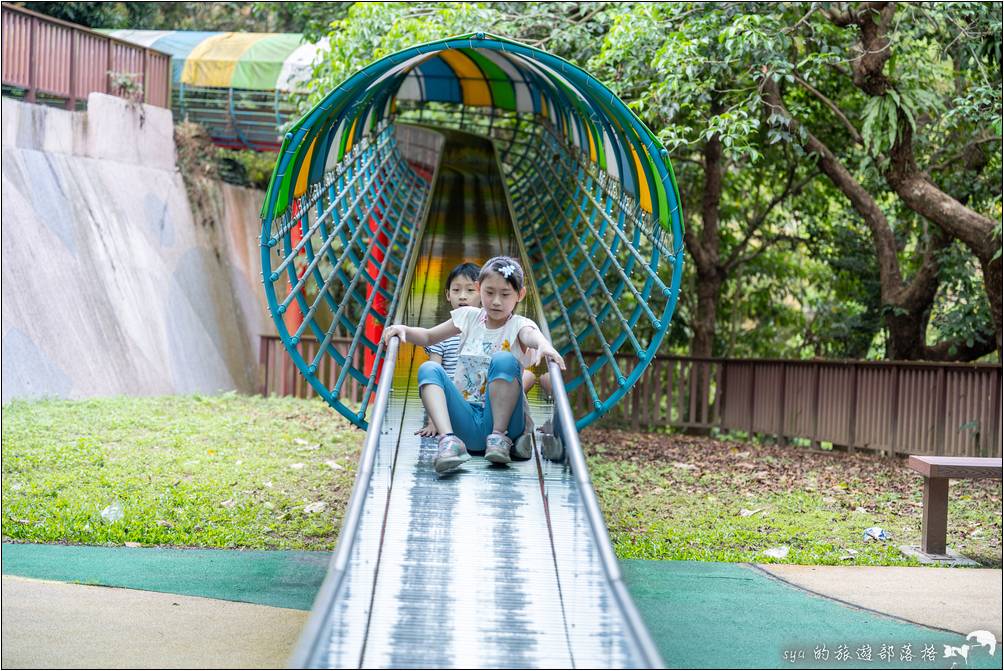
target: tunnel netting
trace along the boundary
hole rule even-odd
[[[566,389],[588,399],[588,410],[576,419],[579,429],[603,415],[631,388],[654,357],[668,329],[679,294],[683,243],[678,191],[666,151],[620,99],[584,71],[550,54],[502,38],[473,34],[414,47],[376,62],[341,84],[286,134],[262,211],[262,263],[266,297],[278,331],[291,358],[315,391],[354,423],[364,428],[383,353],[379,333],[395,317],[408,287],[443,142],[434,127],[457,129],[492,139],[506,184],[512,217],[552,340],[567,362]]]

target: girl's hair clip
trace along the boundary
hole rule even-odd
[[[517,266],[513,264],[509,264],[498,268],[498,271],[504,278],[509,279],[512,274],[518,270]]]

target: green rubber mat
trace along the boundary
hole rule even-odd
[[[706,562],[622,560],[621,564],[626,583],[668,667],[721,668],[921,668],[1001,668],[1001,649],[992,658],[986,648],[970,648],[967,659],[955,656],[944,658],[946,644],[955,647],[967,644],[963,636],[910,623],[846,605],[783,583],[748,565]]]
[[[858,609],[787,585],[750,566],[707,562],[626,560],[621,563],[628,588],[669,668],[679,668],[932,668],[1001,668],[1002,651],[998,648],[992,658],[986,648],[970,647],[967,658],[945,656],[945,646],[959,647],[966,643],[963,637]],[[5,575],[181,594],[308,610],[325,574],[329,552],[254,551],[3,544],[2,561]],[[891,650],[894,659],[882,658]]]
[[[309,610],[328,565],[330,553],[318,552],[140,548],[22,544],[5,544],[2,553],[2,574],[40,579],[196,596],[302,610]]]

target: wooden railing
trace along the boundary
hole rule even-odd
[[[1001,456],[1001,366],[997,364],[951,364],[916,362],[886,362],[697,358],[658,355],[623,401],[604,419],[609,424],[621,424],[637,430],[665,427],[710,428],[774,436],[780,441],[803,439],[815,444],[828,443],[840,449],[860,449],[893,454],[919,454],[959,456]],[[572,391],[573,404],[580,413],[589,405],[584,388]],[[607,365],[593,382],[599,385],[612,384]],[[584,357],[588,365],[598,359],[594,352]],[[630,360],[618,362],[626,369]]]
[[[163,107],[170,107],[171,59],[169,54],[120,40],[74,24],[36,13],[18,6],[3,3],[0,12],[2,28],[2,85],[24,90],[25,101],[35,102],[41,98],[60,100],[67,109],[76,109],[78,100],[85,99],[90,92],[108,93]],[[132,80],[137,88],[130,90],[124,79]]]
[[[606,426],[619,425],[636,430],[653,430],[670,427],[689,429],[720,429],[774,437],[781,442],[799,438],[816,445],[828,443],[839,449],[856,449],[893,454],[1001,457],[1001,366],[996,364],[943,364],[939,363],[697,358],[657,355],[629,393],[601,420]],[[263,394],[310,396],[314,392],[300,377],[277,337],[262,335]],[[569,392],[576,415],[585,414],[590,401],[582,385]],[[605,365],[592,380],[600,394],[615,384],[610,367]],[[300,344],[306,357],[316,353],[316,341],[308,340]],[[600,356],[586,351],[583,358],[589,366]],[[569,357],[569,379],[573,379],[578,365]],[[340,352],[346,350],[349,338],[335,339]],[[332,385],[338,372],[333,366],[325,372]],[[632,361],[626,356],[618,362],[627,371]],[[352,386],[349,398],[361,392]]]
[[[264,397],[272,394],[302,398],[310,398],[317,395],[314,389],[299,372],[278,336],[270,336],[262,335],[260,339],[259,359],[260,371],[259,376],[260,392]],[[329,389],[334,387],[340,370],[331,356],[324,356],[320,362],[317,377],[324,382]],[[343,386],[344,398],[357,404],[362,400],[363,385],[350,376]],[[297,344],[297,350],[304,359],[311,360],[318,351],[319,342],[314,337],[306,336]],[[336,350],[344,355],[352,341],[351,337],[333,337],[331,343]],[[356,351],[354,366],[361,369],[360,352]]]

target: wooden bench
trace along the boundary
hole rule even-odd
[[[921,551],[931,555],[946,555],[949,479],[963,479],[1002,478],[1002,458],[990,458],[924,456],[910,455],[907,465],[924,476],[923,505],[923,523]]]

